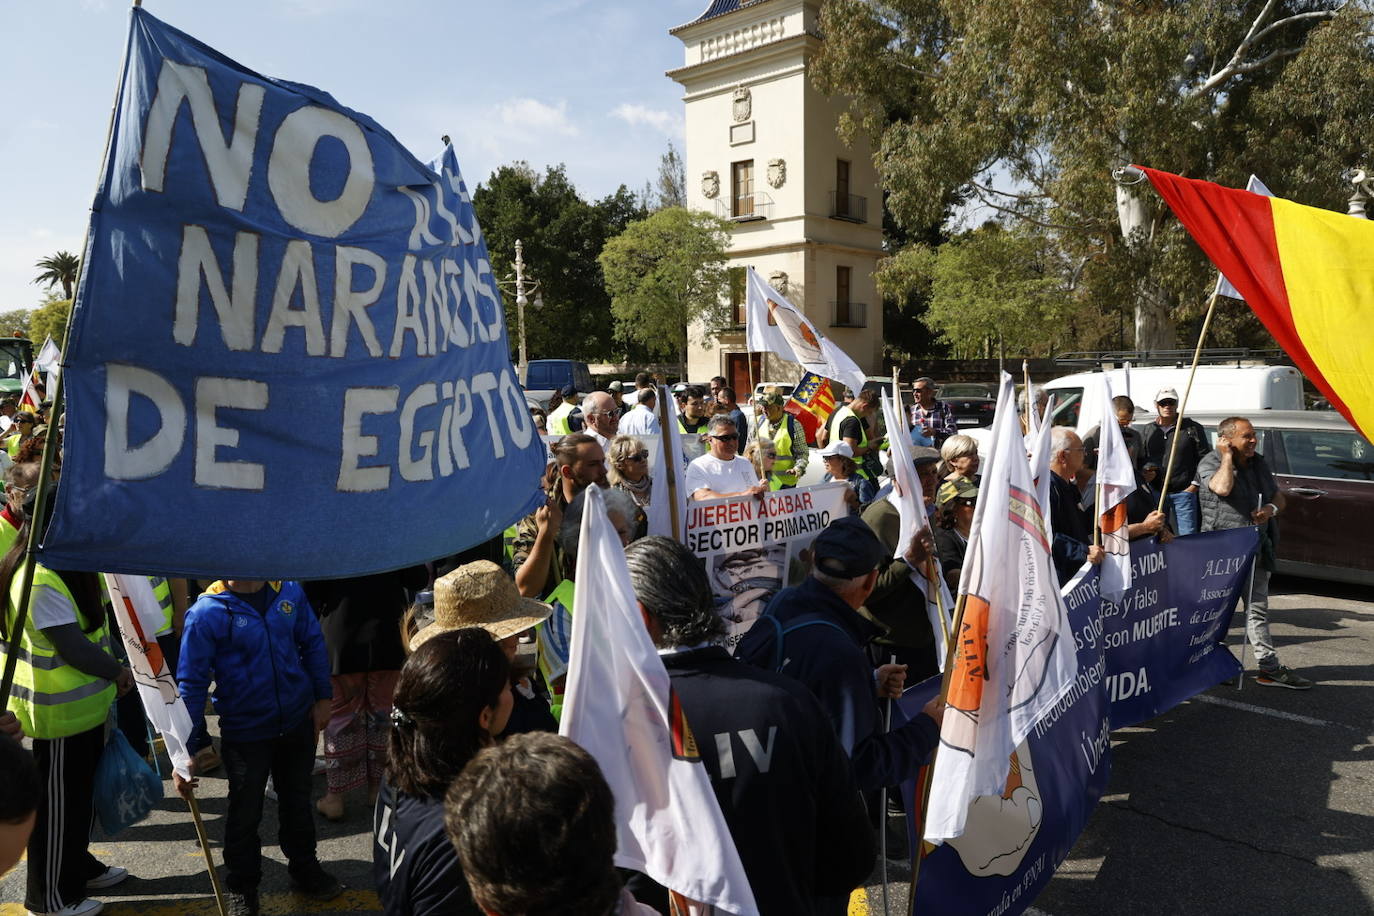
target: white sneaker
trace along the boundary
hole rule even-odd
[[[96,877],[88,880],[86,884],[87,889],[93,890],[111,887],[120,883],[127,879],[129,874],[127,869],[119,866],[109,866],[103,873]]]
[[[27,911],[30,916],[95,916],[102,911],[104,903],[92,898],[87,898],[66,906],[59,910],[44,914]]]

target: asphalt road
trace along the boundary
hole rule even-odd
[[[1098,916],[1102,914],[1227,914],[1285,913],[1357,915],[1374,914],[1374,604],[1367,590],[1324,586],[1310,581],[1275,579],[1273,628],[1282,660],[1319,683],[1310,693],[1258,687],[1248,678],[1241,689],[1218,687],[1141,726],[1113,733],[1113,769],[1109,789],[1072,853],[1033,907],[1043,916]],[[214,914],[209,883],[186,806],[166,783],[167,798],[153,815],[112,842],[97,840],[93,848],[105,861],[128,867],[135,878],[102,894],[110,915]],[[351,890],[331,904],[313,904],[289,894],[284,859],[269,845],[262,890],[265,913],[364,914],[380,910],[371,885],[370,813],[365,798],[356,798],[342,824],[318,820],[321,859]],[[217,857],[226,790],[221,773],[202,778],[202,809]],[[22,913],[23,864],[0,883],[0,916]],[[909,869],[897,861],[889,867],[891,913],[906,913]],[[857,894],[850,913],[882,913],[878,870],[864,894]],[[275,806],[267,804],[263,836],[275,835]]]

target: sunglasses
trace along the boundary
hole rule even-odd
[[[1157,402],[1158,406],[1175,407],[1177,406],[1177,401],[1173,399],[1165,399]]]
[[[649,456],[649,452],[646,450],[637,453],[626,455],[624,460],[642,462],[646,461]]]
[[[724,435],[711,435],[710,438],[720,441],[737,441],[739,437],[737,434],[726,434]]]

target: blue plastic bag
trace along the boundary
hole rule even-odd
[[[146,818],[154,807],[163,797],[163,783],[143,759],[136,754],[120,729],[113,727],[98,763],[94,781],[95,805],[102,829],[106,836],[114,836],[125,828]]]

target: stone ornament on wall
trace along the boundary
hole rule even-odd
[[[732,112],[734,122],[739,123],[749,120],[752,113],[752,103],[750,90],[742,86],[734,90]]]
[[[709,199],[717,198],[720,188],[719,174],[715,171],[705,171],[702,176],[702,192],[705,197]]]
[[[777,158],[768,161],[767,180],[770,186],[775,189],[781,188],[785,184],[787,168],[785,160]]]
[[[772,272],[769,276],[769,284],[777,291],[785,296],[788,295],[788,273],[779,270]]]

